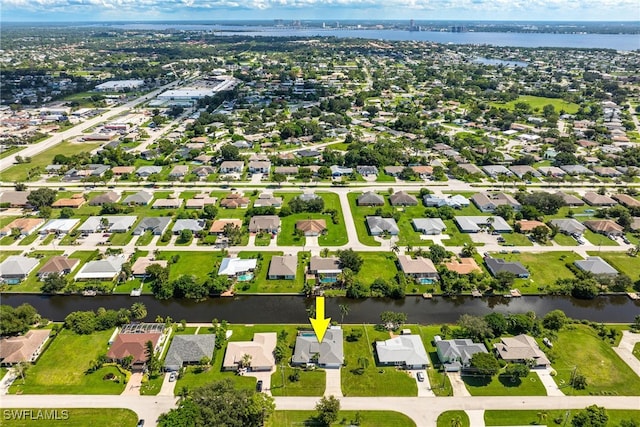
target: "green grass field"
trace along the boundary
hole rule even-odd
[[[535,373],[531,372],[527,377],[513,381],[510,377],[500,375],[490,378],[464,375],[462,378],[465,383],[467,389],[472,396],[509,396],[513,395],[522,396],[545,396],[546,392],[545,388]]]
[[[392,367],[377,367],[374,355],[374,341],[390,339],[390,333],[377,331],[371,326],[354,326],[345,328],[345,337],[354,329],[360,329],[363,333],[357,342],[344,341],[344,350],[346,367],[341,370],[342,391],[345,396],[417,396],[417,388],[415,380],[405,371]],[[361,359],[367,361],[362,374],[358,373]]]
[[[490,427],[497,426],[532,425],[557,426],[558,424],[565,425],[571,425],[572,416],[577,413],[580,409],[575,409],[570,411],[560,410],[506,410],[502,411],[496,410],[486,410],[484,416],[485,424]],[[626,420],[637,420],[640,416],[640,411],[628,410],[607,410],[607,414],[609,418],[607,426],[618,426],[621,421]],[[556,423],[554,419],[562,419],[561,423]],[[563,422],[566,418],[566,423]]]
[[[298,262],[296,276],[294,280],[272,280],[267,278],[271,260],[273,256],[283,255],[283,252],[262,252],[242,251],[237,255],[241,258],[256,258],[260,253],[262,256],[262,260],[258,262],[257,268],[254,274],[254,279],[246,283],[249,287],[245,289],[245,283],[239,282],[235,285],[236,292],[247,293],[266,293],[301,292],[304,279],[303,271],[300,261],[302,257],[306,257],[307,253],[300,252],[298,255]]]
[[[556,112],[559,113],[563,110],[569,114],[573,114],[578,111],[579,105],[563,101],[562,99],[532,96],[524,95],[515,100],[505,103],[492,103],[492,105],[501,108],[506,108],[510,110],[514,109],[516,103],[523,102],[529,104],[534,110],[539,109],[541,113],[544,106],[550,104],[554,106]]]
[[[387,280],[390,280],[394,278],[398,271],[395,261],[397,260],[395,253],[385,252],[359,252],[358,254],[363,260],[363,264],[360,270],[356,275],[356,278],[366,285],[370,285],[375,279],[380,278]]]
[[[361,243],[370,246],[380,246],[380,243],[375,240],[374,237],[369,235],[368,229],[366,223],[366,216],[374,215],[377,207],[357,206],[356,200],[361,193],[348,193],[348,197],[349,203],[358,237]],[[386,209],[390,208],[388,204],[385,200],[385,205],[381,208]]]
[[[101,143],[90,142],[76,143],[65,141],[37,155],[32,157],[31,162],[16,165],[2,172],[2,177],[3,181],[10,182],[23,181],[27,179],[29,169],[40,167],[44,172],[44,167],[52,163],[53,158],[58,154],[63,154],[68,156],[82,152],[88,152],[98,147]]]
[[[57,409],[19,408],[21,409],[7,409],[10,411],[9,420],[5,415],[2,426],[7,427],[53,427],[57,426],[72,427],[85,427],[89,425],[97,427],[135,427],[138,421],[137,414],[129,409],[112,408],[108,409],[79,408]],[[28,418],[24,418],[26,414],[22,411],[30,411]],[[20,419],[18,413],[22,413],[23,419]]]
[[[311,371],[306,371],[302,369],[296,369],[286,366],[282,370],[279,365],[271,377],[271,391],[273,396],[322,396],[325,390],[326,378],[325,371],[319,369]],[[295,370],[299,371],[300,376],[298,381],[292,381],[288,378]]]
[[[359,427],[415,427],[415,423],[405,415],[397,412],[387,411],[339,411],[338,422],[331,424],[331,426],[343,426],[355,421],[358,413],[360,422]],[[323,425],[314,418],[318,414],[314,411],[275,411],[274,415],[265,423],[265,427],[288,427],[301,426],[310,427]]]
[[[558,372],[554,379],[566,395],[580,395],[601,394],[605,393],[623,395],[640,395],[640,379],[615,353],[608,342],[603,341],[592,328],[585,325],[572,325],[572,327],[566,327],[558,333],[558,338],[554,345],[552,352],[552,366]],[[571,378],[575,366],[577,373],[585,376],[588,384],[584,390],[575,390],[570,388]]]
[[[625,274],[634,280],[634,281],[640,279],[640,257],[632,257],[626,254],[626,252],[588,252],[589,255],[599,256],[619,271]]]
[[[635,357],[639,360],[640,360],[640,342],[639,342],[635,344],[633,349],[632,352]]]
[[[535,293],[540,291],[544,287],[553,284],[557,278],[574,278],[573,273],[564,265],[567,263],[573,263],[573,261],[582,259],[579,255],[568,251],[561,251],[557,252],[535,253],[524,253],[516,254],[510,253],[506,254],[494,253],[494,258],[502,258],[508,261],[519,261],[527,268],[530,273],[530,278],[526,279],[516,279],[514,286],[524,293]]]
[[[461,427],[469,427],[470,421],[468,416],[465,411],[446,411],[439,415],[437,422],[437,427],[450,427],[454,425],[454,419],[460,420],[460,424],[455,424]]]
[[[578,244],[576,240],[570,236],[566,235],[562,233],[557,233],[555,237],[553,239],[558,245],[565,246],[578,246]]]
[[[222,253],[218,251],[205,252],[175,251],[177,252],[167,251],[162,251],[157,253],[157,259],[170,260],[174,255],[179,255],[179,260],[175,263],[170,265],[170,280],[173,280],[182,275],[192,275],[202,280],[207,276],[222,259]]]
[[[601,234],[595,233],[588,229],[586,229],[583,235],[586,239],[594,245],[599,246],[620,246],[617,242],[612,240],[609,238]]]
[[[92,360],[96,360],[98,356],[107,352],[107,343],[114,330],[109,330],[97,332],[90,335],[78,335],[68,330],[62,330],[42,355],[36,364],[27,371],[24,386],[21,380],[17,380],[10,388],[10,394],[120,394],[124,389],[123,376],[114,366],[106,366],[92,374],[85,374]],[[118,383],[102,378],[108,373],[113,373],[122,380]]]
[[[502,233],[501,235],[504,239],[506,244],[513,246],[533,246],[533,243],[528,239],[526,235],[513,232],[515,233]]]

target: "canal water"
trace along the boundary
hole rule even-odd
[[[437,297],[430,300],[412,296],[401,300],[372,298],[357,300],[342,298],[326,298],[326,314],[336,320],[340,320],[339,304],[349,304],[350,312],[344,319],[345,323],[375,323],[379,321],[380,313],[387,310],[405,312],[410,323],[453,323],[463,314],[484,315],[494,311],[506,314],[533,311],[540,317],[552,310],[561,309],[571,318],[601,322],[622,323],[632,322],[635,316],[640,314],[640,301],[633,301],[625,296],[599,296],[592,300],[580,300],[564,296],[526,296],[519,298],[492,297],[488,298],[456,297]],[[298,296],[238,296],[231,298],[212,298],[202,302],[195,302],[188,300],[158,300],[149,295],[136,298],[122,295],[88,297],[76,296],[46,296],[34,294],[1,294],[1,303],[13,306],[28,303],[34,306],[43,317],[60,322],[71,312],[79,310],[94,310],[100,307],[111,309],[127,308],[136,302],[144,303],[148,312],[148,319],[154,319],[158,316],[170,316],[177,321],[184,319],[189,322],[209,322],[215,318],[235,323],[255,324],[274,323],[306,323],[308,319],[307,308],[314,305],[314,300]]]

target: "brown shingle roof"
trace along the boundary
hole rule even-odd
[[[60,273],[73,271],[80,261],[79,259],[64,257],[66,256],[54,256],[41,267],[38,271],[38,275],[54,273]]]
[[[107,353],[107,358],[114,360],[120,360],[130,355],[133,356],[133,363],[141,363],[147,361],[146,348],[146,343],[150,340],[155,348],[162,334],[158,333],[136,333],[124,334],[120,333],[117,337],[115,341]]]

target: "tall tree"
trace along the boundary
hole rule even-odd
[[[321,424],[325,426],[329,426],[338,420],[338,416],[340,408],[340,401],[334,396],[330,396],[326,397],[322,397],[316,406],[316,411],[318,412],[317,419]]]

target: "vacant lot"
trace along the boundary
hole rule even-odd
[[[358,413],[360,422],[358,425],[362,427],[414,427],[415,423],[405,415],[397,412],[387,411],[339,411],[338,421],[330,426],[343,426],[355,421]],[[264,424],[267,427],[302,426],[319,426],[323,425],[315,418],[318,412],[312,411],[276,411],[272,417]]]
[[[527,377],[513,381],[511,377],[500,375],[490,378],[478,376],[461,376],[466,386],[472,396],[508,396],[512,395],[525,396],[542,396],[546,395],[546,391],[537,374],[531,372]]]
[[[640,379],[617,355],[612,349],[608,342],[603,341],[592,328],[585,325],[572,325],[558,332],[558,338],[551,353],[554,361],[552,365],[558,373],[554,378],[559,387],[568,395],[612,394],[627,395],[640,395]],[[587,387],[583,390],[575,390],[570,387],[572,374],[575,367],[577,374],[584,375],[587,381]]]
[[[552,98],[532,96],[521,96],[517,99],[506,103],[491,103],[499,108],[506,108],[512,111],[515,107],[515,104],[523,102],[529,104],[533,110],[539,109],[541,113],[544,106],[549,104],[554,106],[556,112],[559,113],[563,111],[569,114],[573,114],[578,111],[579,106],[574,103],[569,103],[557,98]]]
[[[192,275],[201,280],[205,278],[212,271],[216,271],[222,258],[222,253],[218,251],[214,252],[179,252],[163,251],[157,253],[157,259],[170,260],[176,256],[178,257],[176,262],[170,265],[170,279],[173,280],[183,275]]]
[[[68,330],[63,330],[53,341],[34,366],[28,370],[24,386],[21,380],[17,380],[10,389],[10,393],[39,394],[120,394],[124,389],[123,376],[114,366],[108,366],[90,374],[84,374],[90,365],[91,361],[96,360],[98,356],[107,352],[107,344],[113,330],[100,331],[89,335],[78,335]],[[102,379],[108,372],[120,377],[120,382]]]
[[[441,413],[437,420],[437,427],[450,427],[455,425],[461,427],[469,427],[470,421],[468,416],[465,411],[448,411]]]
[[[394,278],[398,271],[396,264],[396,258],[395,254],[388,252],[359,252],[358,254],[363,260],[362,266],[356,277],[360,281],[367,286],[371,284],[375,279],[380,278],[387,280],[390,280]]]
[[[560,418],[562,425],[571,425],[571,419],[580,409],[576,409],[568,412],[564,410],[515,410],[505,411],[491,410],[485,411],[484,418],[486,426],[536,425],[555,426],[559,424],[553,421]],[[640,411],[626,410],[606,410],[609,420],[607,425],[616,426],[623,420],[636,420],[640,419]]]

